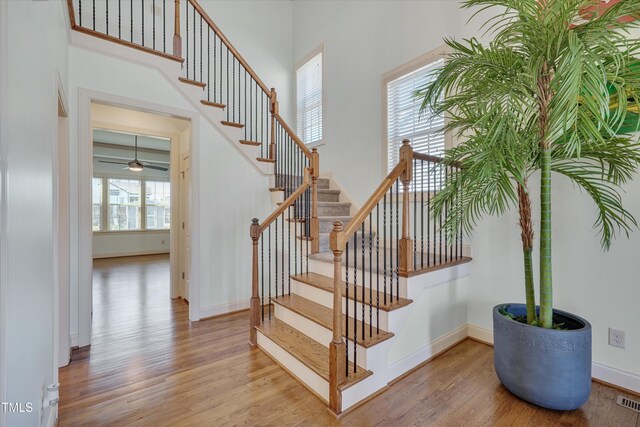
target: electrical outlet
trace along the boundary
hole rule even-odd
[[[609,337],[608,344],[612,346],[620,348],[625,349],[625,335],[624,331],[612,329],[613,328],[609,328]]]

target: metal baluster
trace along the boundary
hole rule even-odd
[[[353,248],[354,252],[353,256],[354,262],[354,286],[353,309],[353,336],[354,348],[353,352],[354,358],[354,374],[357,369],[357,310],[357,261],[358,257],[356,252],[358,243],[357,236],[357,230],[354,234],[353,243]]]
[[[186,19],[185,32],[186,45],[185,56],[185,61],[186,77],[188,80],[189,76],[189,11],[188,7],[189,3],[188,1],[185,1],[185,15]]]
[[[82,26],[82,0],[79,0],[79,25]]]
[[[211,26],[207,25],[207,38],[206,36],[207,42],[207,101],[211,101],[210,93],[211,83],[211,72],[210,67],[211,63],[210,56],[210,27]]]
[[[379,266],[380,262],[379,257],[379,236],[380,232],[379,219],[379,201],[376,206],[376,268],[376,333],[379,333],[379,326],[380,314],[379,307],[380,309],[379,292],[379,286],[380,282],[379,277]]]
[[[166,0],[162,0],[163,2],[163,13],[162,11],[163,19],[163,52],[167,53],[166,52]]]
[[[421,178],[420,182],[421,194],[420,212],[421,216],[420,225],[421,238],[420,240],[421,264],[421,268],[424,268],[424,208],[425,210],[424,203],[424,162],[420,159],[420,168]]]
[[[278,297],[278,284],[279,280],[278,261],[278,218],[276,218],[274,223],[275,225],[274,230],[275,228],[275,293],[277,299]]]
[[[133,0],[130,0],[130,34],[132,44],[133,42],[133,10],[134,12],[133,5]]]
[[[193,80],[197,80],[196,73],[196,62],[197,57],[196,52],[196,31],[197,33],[196,24],[196,10],[194,6],[193,11],[193,62],[192,60],[193,66]]]
[[[372,223],[372,211],[369,215],[369,333],[371,337],[373,335],[372,330],[373,324],[372,317],[372,313],[373,308],[372,303],[373,297],[372,293],[373,287],[373,270],[372,247],[373,232]]]
[[[120,39],[122,38],[121,31],[121,0],[118,0],[118,38]]]
[[[226,56],[226,105],[227,121],[230,121],[230,117],[229,86],[229,50],[227,46],[226,51],[227,55]]]
[[[393,206],[393,184],[391,184],[390,191],[390,195],[389,224],[390,228],[389,232],[390,236],[389,241],[389,252],[390,280],[390,302],[393,303],[393,285],[394,279],[393,256],[394,229],[393,224],[394,224],[393,219],[394,215]]]
[[[144,12],[144,0],[141,0],[141,20],[142,24],[141,29],[141,43],[143,47],[144,45],[144,17],[145,13]],[[195,23],[195,18],[194,20],[194,25]]]
[[[348,362],[349,340],[349,295],[349,256],[349,242],[346,242],[345,249],[345,270],[346,278],[345,276],[346,289],[345,306],[346,310],[345,315],[345,327],[344,332],[346,344],[346,359],[345,368],[347,378],[349,375]]]
[[[414,269],[416,269],[417,263],[417,187],[416,183],[417,177],[417,161],[414,157],[413,162],[413,180],[411,186],[413,190],[414,201],[413,218],[413,253],[414,258],[413,263]]]
[[[386,306],[387,300],[387,214],[387,193],[385,193],[383,197],[383,234],[383,269],[384,275],[383,277],[384,303]]]
[[[95,0],[93,0],[92,3],[92,27],[95,32],[96,24],[96,15],[95,11],[96,7]]]
[[[268,230],[268,270],[269,278],[268,283],[269,287],[268,292],[269,299],[268,300],[268,306],[269,320],[271,320],[271,292],[272,286],[271,279],[272,281],[271,268],[271,233],[271,225],[269,225]]]
[[[291,206],[289,206],[287,210],[289,221],[287,225],[288,246],[287,261],[287,266],[288,286],[288,295],[292,294],[291,293],[291,237]]]
[[[153,41],[152,46],[155,51],[156,45],[156,31],[155,12],[155,8],[156,0],[153,0],[152,3],[153,10],[152,15],[152,29]]]
[[[244,98],[243,96],[244,102],[244,120],[243,122],[245,123],[244,130],[244,136],[245,140],[248,140],[248,127],[249,123],[247,123],[247,73],[246,68],[245,70],[243,66],[244,72]]]
[[[363,221],[361,225],[361,242],[362,248],[361,252],[362,256],[362,284],[361,299],[362,297],[361,306],[361,323],[362,335],[363,341],[365,336],[365,321],[366,317],[365,312],[365,280],[366,276],[365,259],[365,222]]]
[[[237,123],[236,120],[235,116],[236,106],[236,101],[235,80],[235,66],[236,62],[235,57],[234,55],[232,58],[232,93],[233,97],[232,108],[232,121]]]
[[[398,272],[399,264],[399,243],[400,233],[399,229],[400,217],[399,213],[400,197],[400,191],[399,189],[400,181],[398,178],[396,181],[396,199],[397,197],[396,204],[396,266],[395,270],[396,286],[396,300],[400,299],[399,298],[399,276]]]
[[[442,230],[442,215],[440,215],[438,219],[439,223],[439,239],[438,237],[439,243],[439,262],[441,265],[443,261],[443,257],[442,255],[443,249],[442,245],[443,241]],[[439,173],[439,184],[438,193],[442,186],[442,169],[441,164],[438,165]]]
[[[109,0],[106,0],[105,2],[106,20],[105,18],[106,24],[106,34],[109,35]]]
[[[284,212],[282,212],[281,217],[281,246],[282,250],[281,261],[281,268],[282,276],[281,291],[282,289],[281,295],[285,295],[285,272],[284,265],[285,267],[284,252],[284,247],[285,249],[284,240],[285,236],[284,227]]]
[[[200,80],[198,81],[203,81],[203,41],[202,43],[203,30],[202,32],[203,20],[201,16],[200,19],[200,41],[199,46],[200,50],[199,55],[200,53]]]

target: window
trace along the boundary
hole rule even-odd
[[[140,215],[141,211],[140,197],[141,189],[141,181],[129,179],[110,179],[108,181],[109,196],[108,203],[108,214],[109,222],[108,229],[112,231],[117,230],[139,230],[142,228]]]
[[[146,213],[146,229],[170,229],[170,183],[165,181],[146,181],[145,187]]]
[[[321,50],[296,69],[297,122],[297,132],[299,137],[307,144],[318,143],[322,142],[323,135],[322,128],[322,52]]]
[[[385,80],[386,90],[387,117],[386,121],[387,131],[387,172],[391,171],[399,161],[399,150],[404,139],[409,139],[415,152],[442,157],[445,147],[445,135],[444,131],[445,119],[443,114],[435,115],[429,108],[420,114],[421,100],[413,96],[414,92],[434,80],[433,72],[442,67],[444,63],[444,54],[439,52],[438,54],[429,54],[428,59],[415,62],[407,66],[401,67]]]
[[[103,192],[102,179],[98,178],[92,178],[92,227],[93,231],[98,231],[102,228],[101,224],[102,214],[101,216],[102,206],[102,200]]]

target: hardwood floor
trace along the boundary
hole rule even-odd
[[[154,256],[128,259],[96,261],[94,273],[94,326],[92,347],[75,351],[70,365],[60,370],[60,426],[174,426],[268,425],[427,426],[585,426],[640,427],[638,413],[615,405],[616,389],[594,383],[590,401],[580,410],[568,413],[545,410],[522,402],[501,386],[493,370],[491,347],[468,339],[391,386],[389,390],[337,420],[320,401],[258,349],[251,349],[248,344],[248,311],[190,324],[188,320],[188,307],[184,300],[169,300],[168,257]]]

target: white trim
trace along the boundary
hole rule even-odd
[[[78,334],[72,334],[70,337],[70,342],[71,348],[75,348],[79,347],[79,338]]]
[[[8,140],[7,125],[6,119],[8,108],[8,45],[7,41],[8,35],[8,2],[0,1],[0,402],[7,401],[6,378],[6,341],[7,321],[6,317],[7,295],[7,209],[6,192]],[[0,426],[6,426],[6,412],[0,410]]]
[[[592,361],[592,378],[632,391],[636,393],[640,393],[640,375],[613,367],[596,361]],[[473,324],[467,324],[467,333],[469,337],[493,346],[493,331]]]
[[[463,325],[427,344],[415,350],[401,359],[390,364],[388,368],[389,379],[393,380],[397,378],[419,365],[426,362],[454,345],[461,342],[467,338],[467,324]]]
[[[227,303],[204,307],[200,308],[200,319],[203,319],[211,317],[218,316],[229,313],[237,311],[249,309],[250,305],[250,299],[243,300]]]
[[[469,337],[487,344],[493,345],[493,334],[492,330],[486,329],[482,327],[468,323],[467,328],[467,333],[468,337]]]
[[[388,98],[387,85],[390,81],[416,70],[434,61],[435,59],[445,57],[450,50],[447,45],[442,45],[383,74],[381,82],[382,86],[382,144],[381,148],[382,152],[382,176],[386,176],[389,174],[387,161],[388,161],[388,146],[387,112]],[[445,132],[445,149],[451,148],[453,143],[451,132]],[[448,121],[445,115],[445,124]]]
[[[640,393],[640,375],[626,371],[598,362],[592,362],[592,377],[599,380],[606,382],[637,393]]]
[[[91,136],[92,125],[90,112],[92,102],[132,109],[154,114],[163,114],[191,121],[191,146],[196,155],[199,150],[199,112],[190,111],[128,98],[87,89],[79,88],[78,96],[78,203],[78,266],[78,347],[86,346],[91,344],[91,321],[93,242],[91,207],[91,179],[93,175]],[[194,243],[192,247],[191,266],[189,317],[191,321],[199,320],[199,246],[195,243],[199,228],[199,214],[197,198],[193,198],[193,202],[191,211]],[[192,194],[196,194],[199,187],[199,169],[197,161],[191,164],[192,176]],[[177,148],[172,147],[172,151],[177,152]],[[177,230],[173,223],[172,230]]]
[[[293,84],[294,128],[297,134],[298,131],[297,114],[297,73],[298,69],[309,61],[318,54],[322,54],[321,72],[322,74],[321,79],[322,91],[321,96],[322,118],[321,129],[322,127],[322,139],[305,145],[310,149],[316,148],[326,144],[325,133],[325,107],[326,103],[325,76],[325,57],[324,42],[323,42],[304,56],[294,64],[293,76],[294,80]]]
[[[49,415],[47,419],[46,426],[49,427],[54,427],[57,425],[58,415],[58,405],[51,407],[49,411]]]

